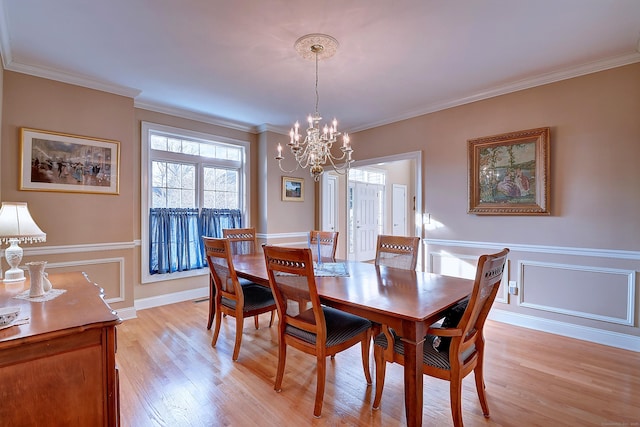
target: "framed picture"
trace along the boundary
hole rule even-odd
[[[304,179],[300,178],[287,177],[283,176],[282,179],[282,201],[304,201]]]
[[[21,153],[20,190],[41,191],[73,192],[107,194],[119,194],[119,142],[110,140],[66,134],[26,128],[21,128]]]
[[[469,190],[469,204],[468,213],[480,215],[550,215],[550,128],[545,127],[468,140]]]

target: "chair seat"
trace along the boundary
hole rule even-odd
[[[276,304],[270,289],[256,284],[243,286],[244,300],[244,311],[247,312],[259,309]],[[235,310],[236,305],[236,301],[227,298],[223,296],[221,299],[222,305]]]
[[[448,351],[439,352],[434,347],[433,343],[437,337],[433,335],[426,335],[423,347],[423,363],[430,366],[445,370],[451,370]],[[394,351],[399,354],[404,355],[404,346],[400,338],[391,327],[390,330],[394,338]],[[381,333],[374,338],[374,344],[386,349],[388,344],[386,335]],[[474,345],[463,353],[463,361],[476,350]]]
[[[255,283],[247,279],[238,277],[238,282],[239,282],[241,286],[245,287],[246,286],[260,286]]]
[[[327,335],[326,346],[329,347],[345,342],[365,331],[372,326],[371,322],[367,319],[328,307],[322,307],[324,313]],[[316,344],[316,334],[308,332],[290,325],[286,325],[285,333],[294,336],[311,344]],[[313,310],[307,310],[297,317],[309,319],[313,319]]]

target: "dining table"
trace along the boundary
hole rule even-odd
[[[404,378],[405,409],[407,426],[413,427],[422,426],[423,400],[423,375],[422,371],[423,349],[427,327],[440,319],[446,310],[471,294],[474,281],[462,278],[417,271],[378,266],[372,263],[352,261],[339,261],[315,266],[316,284],[321,303],[331,307],[363,317],[381,325],[387,325],[397,331],[402,338],[405,353]],[[265,286],[269,286],[268,277],[264,255],[260,252],[255,254],[235,255],[233,259],[234,267],[238,276]]]

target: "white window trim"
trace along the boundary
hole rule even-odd
[[[148,217],[151,204],[150,177],[150,168],[151,150],[149,142],[149,134],[150,130],[187,137],[199,140],[213,141],[241,146],[245,151],[245,157],[241,160],[243,173],[240,177],[241,185],[240,191],[243,197],[240,202],[240,209],[244,218],[248,220],[250,209],[250,193],[251,171],[247,160],[251,158],[250,142],[180,128],[143,121],[141,125],[141,244],[141,284],[150,283],[205,275],[210,274],[206,268],[181,272],[152,275],[148,272],[149,260],[149,221]]]

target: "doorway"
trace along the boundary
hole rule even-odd
[[[337,255],[338,258],[354,260],[369,260],[375,258],[375,244],[378,234],[399,234],[422,237],[422,152],[412,152],[354,162],[349,173],[350,180],[344,176],[325,173],[321,183],[320,202],[321,224],[326,224],[324,217],[326,211],[325,206],[336,206],[338,214],[336,223],[337,229],[340,233]],[[365,170],[385,171],[386,179],[384,183],[366,182],[371,186],[377,186],[379,188],[357,189],[353,177]],[[394,205],[398,210],[395,214],[405,218],[405,224],[394,220]],[[365,203],[375,193],[379,195],[375,210],[371,200]],[[377,216],[377,227],[371,228],[368,220]],[[418,263],[421,270],[424,264],[420,254]],[[363,230],[363,220],[367,220],[365,228]],[[394,185],[399,186],[395,190],[395,202],[394,199]],[[360,196],[357,203],[355,199],[356,194]],[[358,230],[357,218],[361,221]],[[401,203],[401,208],[395,205]]]

